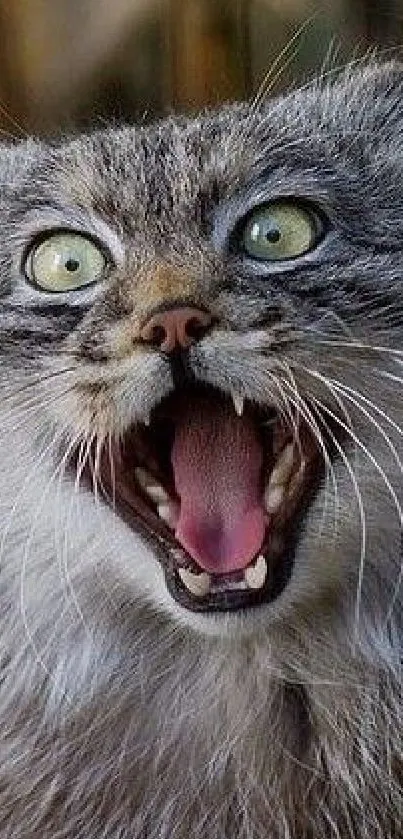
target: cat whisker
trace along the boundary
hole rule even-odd
[[[383,377],[400,384],[403,384],[403,377],[398,376],[394,374],[392,374],[387,371],[381,370],[376,371]]]
[[[15,398],[26,391],[35,390],[38,386],[55,378],[66,375],[70,373],[75,372],[77,368],[69,367],[71,368],[65,368],[61,370],[53,371],[43,376],[36,376],[31,379],[20,387],[10,389],[8,393],[2,394],[2,405],[6,400]]]
[[[7,413],[7,422],[12,422],[12,427],[14,433],[26,427],[27,419],[32,413],[40,411],[42,404],[40,399],[34,404],[26,406],[24,404],[8,412]],[[38,422],[33,424],[33,429],[41,432],[43,427],[39,418]],[[9,438],[9,429],[6,429],[2,435],[0,435],[0,442],[2,442],[8,438]],[[0,425],[2,420],[2,416],[0,412]],[[32,422],[31,417],[29,422]]]
[[[70,534],[70,525],[72,513],[74,506],[80,516],[80,506],[77,492],[79,483],[78,465],[77,467],[76,474],[76,479],[70,503],[66,512],[62,502],[55,507],[62,513],[62,519],[60,531],[63,536],[60,549],[58,552],[59,560],[59,566],[61,577],[66,582],[66,591],[83,625],[88,636],[93,637],[85,620],[80,604],[78,600],[68,566],[68,538]],[[72,455],[76,451],[79,444],[79,438],[75,437],[70,442],[59,464],[59,477],[57,490],[57,494],[60,499],[61,486],[67,466],[71,460]],[[56,516],[55,523],[55,544],[58,545],[58,520]],[[85,460],[80,466],[82,471],[85,466]]]
[[[376,317],[377,321],[376,325],[377,345],[373,346],[361,336],[357,336],[353,331],[350,325],[332,307],[327,307],[325,313],[314,323],[304,326],[303,332],[307,335],[314,334],[315,338],[320,337],[324,343],[327,338],[331,343],[339,341],[341,346],[349,346],[352,344],[359,347],[364,343],[364,349],[375,349],[388,352],[397,350],[396,347],[385,346],[379,345],[379,337],[384,333],[386,338],[390,338],[390,329],[381,329],[378,320],[378,314],[389,308],[389,306],[381,306],[377,305],[375,311],[372,300],[369,309],[365,309],[365,314],[366,322],[370,319]],[[343,337],[341,340],[334,330],[330,331],[323,328],[322,324],[329,320],[335,323]],[[346,344],[345,338],[350,339]]]
[[[396,348],[362,342],[357,339],[349,342],[336,339],[327,340],[321,339],[315,334],[315,343],[332,347],[335,346],[351,349],[363,350],[375,353],[384,353],[390,355],[392,359],[394,357],[403,358],[403,351]]]
[[[318,378],[331,393],[332,396],[346,420],[348,427],[353,428],[352,420],[343,400],[334,389],[330,387],[330,381],[327,377],[323,377],[317,370],[313,370],[301,365],[301,369],[306,373],[314,378]],[[361,598],[362,575],[364,564],[364,558],[362,544],[361,546],[360,572],[361,576],[359,580],[359,593],[357,594],[356,611],[356,628],[358,625],[359,602]],[[357,483],[353,469],[343,456],[343,461],[346,465],[353,483],[355,493],[357,494]],[[331,437],[339,453],[342,454],[341,448],[333,433],[331,433]],[[329,434],[330,429],[323,417],[323,413],[320,413],[321,420],[325,425]],[[361,494],[359,500],[357,495],[360,513],[363,511]],[[358,451],[355,448],[354,452]]]
[[[89,438],[83,437],[76,450],[77,452],[76,474],[74,488],[75,495],[79,497],[80,489],[80,482],[84,469],[88,466],[91,472],[92,479],[94,482],[94,475],[91,469],[91,449],[95,436],[93,435]],[[105,528],[96,485],[93,489],[94,504],[98,519],[99,529],[104,532]],[[116,611],[117,606],[111,595],[110,590],[103,581],[98,566],[93,569],[99,578],[104,591],[105,596]],[[110,542],[111,538],[110,532],[108,532],[108,536],[104,543]],[[81,512],[80,504],[78,504],[78,514]]]
[[[111,480],[114,480],[115,471],[114,470],[113,457],[111,453],[111,433],[109,430],[104,437],[95,432],[87,442],[88,452],[88,463],[90,470],[92,480],[93,490],[96,505],[99,506],[100,502],[99,493],[100,489],[104,498],[110,501],[110,497],[109,492],[106,488],[102,480],[100,464],[103,453],[105,449],[105,441],[109,441],[108,449],[111,469]],[[113,491],[112,505],[114,505],[115,491],[115,484],[113,484]],[[95,457],[93,457],[92,451],[95,445]]]
[[[92,489],[96,505],[100,504],[99,503],[99,497],[98,490],[99,486],[96,473],[93,456],[92,450],[93,446],[96,441],[97,436],[95,431],[85,438],[85,463],[88,464],[89,469],[92,483]]]
[[[95,431],[90,437],[85,436],[81,438],[81,443],[79,436],[73,439],[65,451],[62,459],[59,464],[58,494],[60,494],[61,485],[67,464],[71,459],[73,453],[77,452],[76,472],[73,495],[68,510],[64,516],[64,505],[60,503],[59,508],[63,513],[63,519],[60,523],[60,530],[64,535],[62,544],[58,552],[61,577],[66,584],[66,590],[68,594],[68,600],[72,603],[87,634],[91,639],[92,635],[77,597],[74,585],[68,566],[68,540],[70,533],[70,522],[74,505],[79,519],[81,517],[80,492],[80,482],[83,472],[87,465],[91,466],[91,450],[96,437]],[[96,471],[91,469],[92,478],[96,482],[94,488],[94,499],[95,507],[99,509],[99,499],[97,489],[97,482]],[[57,520],[55,526],[55,544],[58,545]],[[108,600],[116,607],[108,591]],[[105,592],[107,592],[106,586],[103,585]],[[75,526],[77,526],[77,518]]]
[[[338,64],[328,70],[319,73],[315,72],[304,84],[298,86],[298,92],[303,92],[310,89],[314,83],[323,87],[325,82],[333,77],[353,70],[361,65],[367,64],[371,59],[376,60],[379,56],[380,48],[378,47],[370,47],[360,56]],[[386,55],[389,53],[395,53],[399,48],[396,44],[392,47],[386,47],[381,50],[382,55]]]
[[[280,393],[280,403],[275,402],[275,406],[285,426],[292,428],[294,438],[298,446],[298,449],[301,454],[301,447],[299,439],[299,433],[296,421],[292,408],[292,404],[284,389],[286,382],[282,381],[279,376],[269,373],[270,379],[274,383],[276,388]]]
[[[22,401],[18,400],[15,405],[11,405],[7,410],[7,417],[13,421],[20,416],[23,418],[24,414],[26,415],[34,413],[54,404],[59,404],[62,397],[69,396],[73,391],[73,387],[69,386],[61,390],[53,391],[51,395],[37,394],[30,396]],[[12,398],[12,394],[6,394],[11,398]]]
[[[304,371],[321,382],[327,387],[338,404],[343,405],[342,400],[338,397],[338,393],[357,407],[360,412],[365,415],[369,421],[383,438],[394,457],[401,471],[403,472],[403,465],[396,449],[389,437],[381,426],[367,410],[361,405],[359,400],[363,401],[371,407],[403,437],[403,430],[389,415],[358,391],[340,382],[332,377],[325,377],[316,370],[311,370],[307,367],[303,367]],[[351,428],[353,427],[350,419],[349,424]],[[353,397],[357,396],[358,400]]]
[[[287,58],[292,49],[302,34],[311,24],[317,15],[313,14],[308,19],[303,21],[302,23],[286,43],[274,60],[271,64],[269,69],[266,73],[250,105],[251,112],[250,117],[253,118],[260,103],[269,93],[278,77],[283,71],[282,61]],[[292,58],[295,53],[291,53]]]
[[[264,76],[249,106],[250,112],[244,128],[241,134],[236,133],[233,139],[228,151],[239,149],[241,154],[244,152],[244,144],[255,124],[255,120],[259,114],[259,108],[264,99],[268,96],[278,80],[298,53],[298,49],[292,50],[295,44],[317,15],[315,13],[302,23],[287,42],[273,61]]]
[[[365,414],[379,432],[384,438],[388,445],[391,444],[390,438],[385,433],[381,427],[367,411],[359,404],[358,399],[368,405],[390,425],[401,436],[403,436],[403,429],[383,410],[359,391],[331,377],[324,377],[330,382],[335,389],[343,391],[345,398],[349,399],[359,410]],[[392,446],[391,451],[397,459],[398,464],[401,465],[400,459],[394,446]],[[318,375],[316,371],[312,371],[306,370],[314,375]],[[354,399],[354,395],[358,398]]]
[[[40,651],[29,626],[28,615],[25,603],[25,589],[26,571],[36,523],[43,509],[55,477],[58,472],[59,464],[44,487],[40,501],[33,513],[30,526],[24,546],[20,571],[20,613],[25,633],[28,643],[31,648],[37,663],[58,689],[58,685],[44,659],[44,650]],[[7,537],[20,502],[23,498],[25,490],[35,474],[38,468],[55,446],[58,438],[62,439],[65,430],[61,428],[54,435],[50,444],[39,454],[32,470],[29,471],[21,490],[14,503],[1,539],[0,548],[0,561],[5,548]],[[63,696],[70,702],[72,701],[67,693]]]
[[[403,437],[403,431],[400,426],[396,423],[382,410],[371,401],[364,396],[360,392],[336,382],[332,379],[327,381],[331,383],[331,388],[344,393],[345,398],[349,399],[357,408],[360,412],[364,414],[370,422],[382,437],[393,456],[403,475],[403,465],[396,448],[382,427],[374,418],[360,403],[351,393],[355,394],[358,398],[368,404],[390,424]],[[403,572],[403,565],[399,573],[398,588],[400,585]],[[393,602],[388,611],[387,621],[391,615],[393,608]],[[395,589],[393,601],[396,597],[399,589]],[[403,551],[402,553],[402,564],[403,562]],[[325,377],[320,377],[323,381]],[[403,538],[403,529],[402,531],[402,540]]]
[[[400,530],[403,531],[403,511],[396,492],[384,470],[370,450],[362,441],[355,432],[340,419],[329,407],[316,397],[311,396],[312,401],[321,408],[322,412],[324,412],[346,432],[363,452],[375,468],[385,485],[392,500],[398,516]],[[403,563],[402,565],[395,586],[390,606],[384,623],[386,623],[390,620],[403,577]]]
[[[301,462],[303,461],[303,454],[299,431],[299,415],[301,412],[301,405],[302,401],[293,373],[289,364],[283,359],[282,365],[286,371],[290,384],[286,380],[284,385],[290,387],[293,393],[294,397],[293,403],[295,407],[295,417],[293,411],[290,412],[293,435],[299,454]]]
[[[332,463],[324,440],[317,423],[306,401],[301,395],[297,388],[293,392],[293,397],[289,397],[299,412],[300,412],[317,442],[323,456],[325,467],[325,496],[321,519],[320,533],[322,533],[327,514],[328,504],[328,492],[329,480],[332,481],[334,505],[334,534],[336,534],[337,529],[339,505],[339,498],[337,481]]]
[[[356,475],[341,445],[323,415],[323,405],[311,394],[310,398],[316,406],[321,420],[350,476],[358,506],[361,528],[360,551],[355,607],[355,621],[354,621],[356,637],[358,637],[358,633],[363,581],[366,551],[367,542],[366,529],[366,519],[364,506],[362,496]]]
[[[112,496],[112,506],[114,510],[116,506],[116,480],[115,463],[113,454],[112,443],[112,435],[110,431],[109,431],[107,439],[108,442],[107,447],[109,467],[111,480]]]

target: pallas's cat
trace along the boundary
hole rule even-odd
[[[0,535],[1,686],[0,691],[0,837],[6,839],[328,839],[402,837],[402,652],[403,211],[403,72],[398,64],[370,64],[272,100],[232,106],[191,119],[174,117],[150,127],[115,128],[48,144],[32,139],[0,148]]]

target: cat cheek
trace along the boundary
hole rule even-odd
[[[126,359],[134,354],[138,355],[145,351],[138,340],[140,325],[137,318],[134,315],[121,321],[109,330],[106,338],[106,342],[108,347],[108,352],[111,358],[118,360]]]

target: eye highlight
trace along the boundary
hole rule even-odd
[[[24,267],[27,278],[38,287],[44,291],[61,293],[79,289],[100,280],[104,273],[107,261],[100,247],[91,239],[79,233],[57,232],[50,235],[32,248],[27,256]]]
[[[272,262],[296,258],[313,249],[319,241],[323,232],[323,225],[319,217],[313,210],[294,202],[278,201],[256,207],[248,215],[241,226],[239,242],[244,253],[253,259]]]

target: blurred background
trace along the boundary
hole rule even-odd
[[[15,135],[28,133],[51,134],[105,122],[146,121],[175,109],[190,111],[228,99],[249,97],[256,91],[262,78],[287,45],[282,61],[283,71],[272,78],[274,93],[294,82],[308,77],[326,61],[338,65],[363,54],[373,46],[379,46],[389,55],[395,54],[403,40],[403,0],[261,0],[0,0],[0,117],[2,130]],[[291,42],[302,25],[302,33]]]

